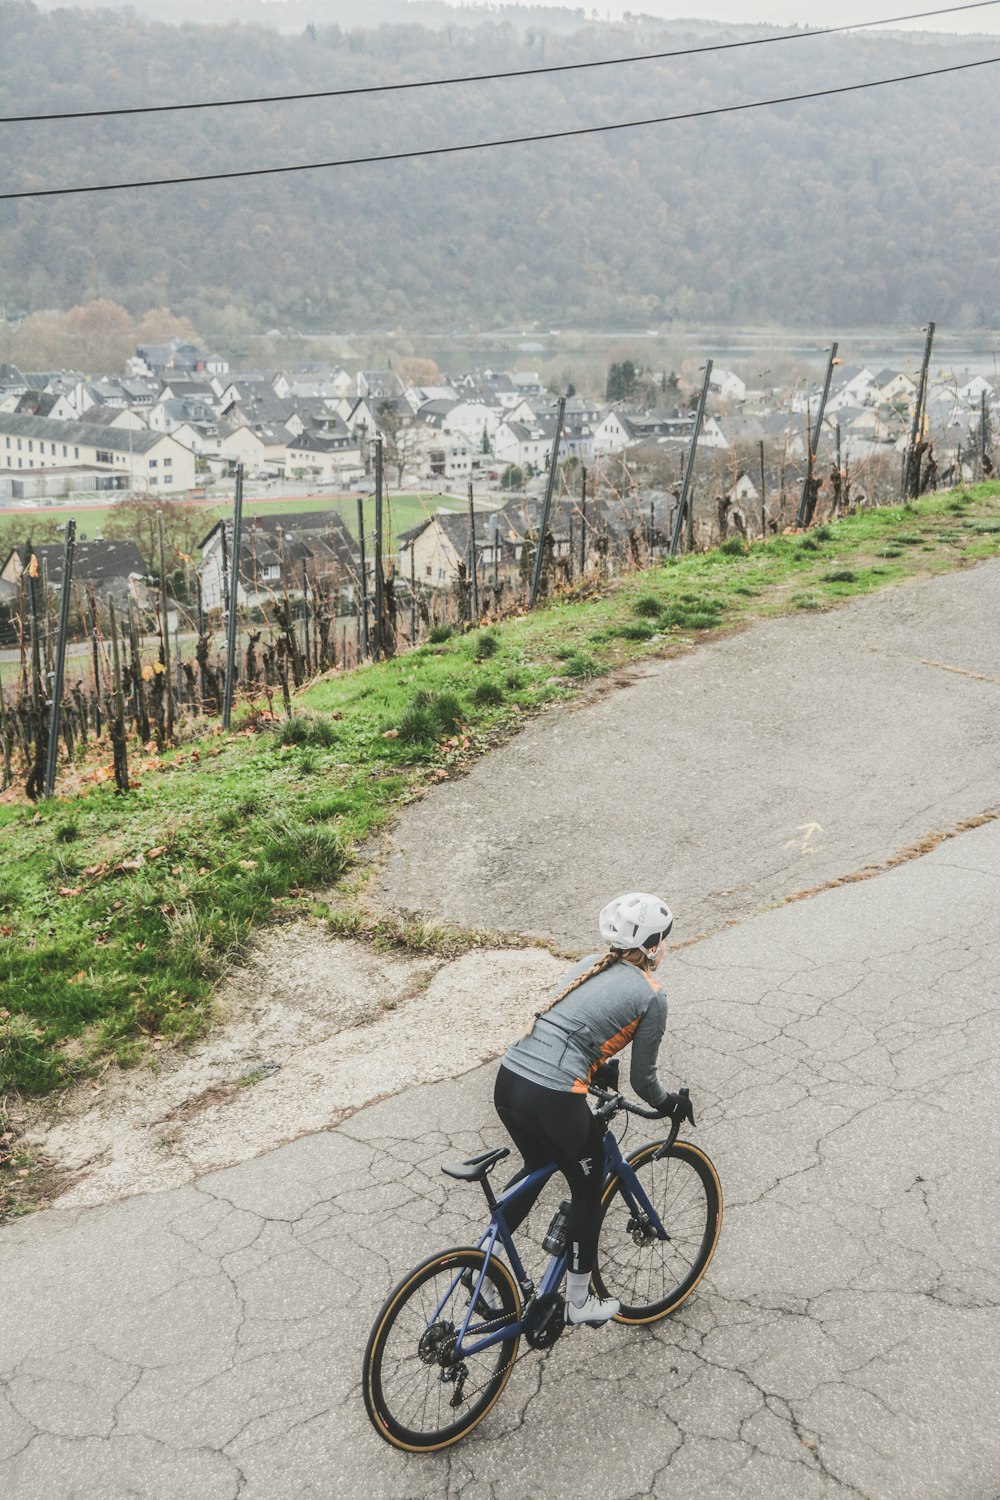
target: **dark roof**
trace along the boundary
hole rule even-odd
[[[145,575],[147,566],[135,542],[123,540],[77,541],[74,550],[72,577],[74,583],[92,582],[97,590],[108,590],[111,585],[127,581],[131,574]],[[50,586],[59,586],[63,577],[64,543],[55,544],[32,545],[31,551],[37,556],[40,568],[44,565]],[[28,549],[23,546],[18,549],[24,560]]]
[[[125,414],[127,414],[127,408],[96,405],[86,410],[81,418],[82,422],[89,425],[112,425]],[[135,427],[134,431],[142,430]],[[54,397],[53,402],[58,399]]]
[[[80,444],[129,453],[142,454],[151,450],[169,435],[144,430],[112,429],[83,421],[63,421],[46,418],[13,414],[0,415],[0,434],[33,438],[67,444]]]
[[[29,390],[22,395],[15,410],[15,414],[48,417],[55,406],[62,397],[57,393],[48,393],[38,390]]]
[[[0,363],[0,389],[6,389],[11,391],[24,390],[28,389],[29,383],[24,375],[15,365],[7,363]]]
[[[244,540],[253,529],[258,537],[283,535],[321,536],[327,533],[343,533],[353,549],[354,544],[344,520],[338,511],[332,510],[269,514],[244,516],[243,529]],[[215,523],[200,541],[199,546],[203,548],[219,528],[226,523],[220,520]]]

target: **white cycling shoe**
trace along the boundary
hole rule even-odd
[[[578,1306],[570,1302],[566,1303],[566,1322],[572,1325],[586,1325],[594,1327],[601,1326],[615,1317],[620,1309],[620,1301],[613,1299],[603,1299],[591,1294],[583,1304]]]

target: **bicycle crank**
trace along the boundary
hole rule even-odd
[[[531,1348],[538,1350],[547,1350],[555,1344],[565,1327],[564,1299],[559,1293],[552,1293],[536,1299],[526,1311],[524,1319],[524,1337]]]

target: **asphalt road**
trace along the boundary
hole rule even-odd
[[[665,894],[676,914],[674,939],[686,940],[807,888],[885,860],[915,841],[1000,803],[1000,629],[1000,561],[869,596],[832,613],[774,620],[676,659],[647,666],[632,686],[547,715],[463,778],[451,781],[408,811],[398,825],[383,887],[386,904],[482,928],[545,933],[583,950],[595,942],[594,915],[615,893],[638,888]]]
[[[693,1088],[700,1141],[718,1165],[728,1205],[717,1257],[690,1304],[660,1327],[568,1331],[550,1354],[520,1361],[498,1406],[469,1439],[447,1453],[412,1459],[386,1447],[366,1423],[359,1365],[369,1326],[389,1286],[429,1251],[469,1240],[482,1208],[476,1191],[443,1178],[439,1164],[504,1139],[489,1102],[493,1065],[389,1095],[343,1122],[190,1185],[96,1208],[47,1211],[0,1230],[0,1493],[11,1500],[334,1496],[394,1500],[452,1497],[655,1500],[992,1500],[1000,1489],[1000,1433],[997,1428],[1000,1263],[994,1226],[1000,1173],[997,1115],[1000,822],[987,823],[872,879],[754,914],[754,908],[811,874],[890,854],[910,837],[996,802],[996,658],[997,565],[993,565],[806,622],[813,657],[846,681],[829,703],[862,702],[851,732],[831,713],[821,759],[764,698],[762,679],[735,693],[756,631],[678,665],[679,673],[706,672],[702,710],[729,694],[730,743],[782,769],[777,791],[813,786],[838,814],[830,847],[812,856],[761,851],[762,829],[805,817],[811,801],[761,817],[739,787],[745,761],[732,752],[713,787],[719,816],[733,816],[732,839],[706,840],[701,881],[696,847],[683,855],[671,884],[698,914],[739,920],[671,956],[666,976],[671,1009],[664,1071]],[[594,843],[612,888],[634,869],[633,799],[619,795],[617,819],[571,818],[547,887],[541,866],[529,866],[520,913],[559,912],[565,939],[586,944]],[[536,726],[504,756],[523,748],[566,809],[594,807],[581,767],[618,754],[617,722],[645,725],[646,700],[673,666],[583,710]],[[399,830],[403,848],[436,800],[442,833],[476,777],[411,811]],[[742,902],[718,912],[708,900],[712,864],[724,864]],[[864,779],[879,723],[894,755],[878,788]],[[933,626],[937,658],[976,676],[919,667]],[[782,656],[769,625],[757,643],[775,672]],[[879,625],[867,658],[847,646],[868,638],[858,622]],[[531,824],[528,794],[505,815]],[[491,784],[503,790],[512,777],[509,761]],[[633,1122],[627,1144],[639,1144],[647,1127]],[[565,752],[579,739],[589,754],[578,761]],[[694,819],[694,841],[717,820]],[[753,888],[778,859],[771,886]],[[544,1205],[528,1242],[545,1230]]]

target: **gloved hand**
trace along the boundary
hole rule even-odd
[[[620,1063],[618,1058],[613,1058],[600,1065],[596,1070],[591,1080],[596,1086],[608,1089],[619,1090],[619,1073]]]
[[[693,1127],[695,1123],[692,1105],[686,1089],[678,1093],[668,1093],[665,1099],[657,1108],[657,1112],[660,1116],[678,1120],[679,1124],[688,1121]]]

